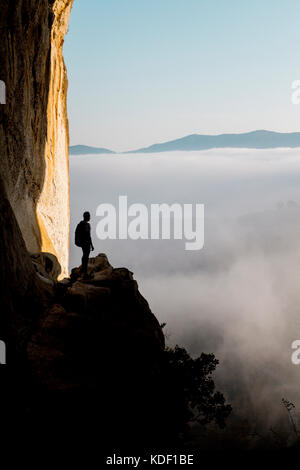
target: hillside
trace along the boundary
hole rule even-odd
[[[69,151],[70,154],[73,155],[95,154],[100,154],[104,153],[109,154],[115,153],[115,152],[105,148],[101,148],[88,146],[84,145],[76,145],[74,146],[70,146]]]
[[[189,135],[175,140],[162,143],[154,144],[150,146],[127,152],[125,153],[151,153],[171,151],[187,151],[206,150],[216,148],[246,148],[261,149],[285,147],[300,147],[300,132],[286,133],[282,133],[264,130],[258,130],[247,133],[233,134],[206,135],[196,134]]]

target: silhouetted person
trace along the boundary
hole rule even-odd
[[[91,237],[91,229],[89,221],[90,221],[90,212],[84,212],[83,216],[83,220],[77,225],[75,233],[75,244],[81,247],[83,252],[82,261],[82,267],[81,269],[84,277],[87,277],[87,268],[90,251],[95,249],[94,248]]]

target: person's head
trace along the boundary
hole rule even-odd
[[[88,222],[90,219],[90,213],[87,211],[83,213],[83,220]]]

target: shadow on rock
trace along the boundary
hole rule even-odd
[[[165,403],[162,391],[162,356],[164,349],[164,336],[159,323],[151,311],[147,302],[140,293],[132,272],[125,268],[113,268],[104,253],[89,260],[87,280],[82,277],[80,267],[73,269],[70,277],[56,283],[53,301],[41,314],[27,346],[27,351],[32,387],[30,404],[31,416],[37,427],[55,427],[57,432],[78,435],[78,429],[86,429],[85,438],[95,439],[94,426],[99,430],[98,436],[106,446],[125,445],[129,442],[135,446],[162,440]],[[47,276],[52,280],[53,269]],[[42,262],[45,266],[45,257],[42,253]],[[43,274],[39,273],[46,277],[46,266]]]

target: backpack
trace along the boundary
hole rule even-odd
[[[83,243],[83,226],[81,221],[77,226],[75,232],[75,245],[79,247],[82,247]]]

